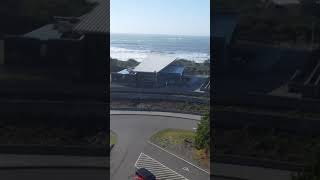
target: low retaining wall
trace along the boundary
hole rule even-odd
[[[172,95],[182,95],[186,96],[203,97],[210,97],[210,93],[206,92],[201,93],[197,92],[188,91],[176,89],[172,90],[173,89],[155,89],[149,88],[151,89],[144,88],[146,89],[141,88],[141,89],[136,88],[124,87],[110,87],[110,92],[113,93],[134,93],[139,94],[137,93],[146,94],[153,94]]]
[[[155,110],[150,111],[146,111],[135,109],[128,110],[118,109],[113,109],[110,111],[110,115],[144,115],[155,116],[172,117],[185,119],[194,120],[198,121],[201,120],[201,116],[198,114],[194,114],[178,112],[160,111],[153,111]]]
[[[201,98],[188,96],[176,95],[160,94],[156,94],[130,93],[111,93],[110,96],[110,101],[115,100],[144,100],[142,101],[151,100],[164,101],[183,102],[189,102],[203,104],[209,104],[210,100],[209,98]]]

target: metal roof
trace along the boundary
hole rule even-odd
[[[213,20],[213,37],[223,37],[225,40],[227,44],[229,44],[232,38],[234,30],[237,24],[237,17],[235,13],[218,13],[214,15]]]
[[[154,55],[150,55],[146,58],[137,66],[134,69],[135,72],[158,72],[160,71],[166,67],[173,62],[176,58],[172,57],[173,56],[164,55],[160,55],[152,54]]]
[[[124,74],[122,75],[130,74],[129,70],[128,69],[124,69],[120,71],[119,70],[118,74]]]
[[[58,39],[63,35],[56,29],[55,29],[53,24],[49,24],[30,32],[22,36],[26,37],[35,38],[42,40],[54,39]]]
[[[75,26],[73,30],[77,32],[84,33],[100,33],[104,34],[110,31],[108,30],[109,24],[109,19],[108,21],[109,15],[109,9],[108,5],[109,1],[107,0],[95,0],[98,4],[93,10],[86,14],[80,17],[81,19],[79,23]]]

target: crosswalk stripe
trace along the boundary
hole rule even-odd
[[[157,180],[188,180],[188,179],[174,171],[162,164],[156,160],[145,154],[141,152],[136,162],[135,163],[135,167],[139,169],[142,168],[144,168],[148,170],[156,176]]]

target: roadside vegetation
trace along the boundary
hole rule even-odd
[[[209,154],[210,144],[210,119],[209,112],[208,112],[203,116],[202,117],[200,122],[198,125],[196,132],[195,140],[195,144],[198,149],[205,149]]]
[[[110,145],[115,145],[117,141],[116,134],[112,132],[110,132]]]
[[[153,111],[159,111],[176,112],[192,114],[204,114],[208,109],[208,105],[206,104],[195,103],[189,102],[180,102],[160,101],[147,101],[139,102],[132,100],[113,100],[112,102],[111,100],[110,108],[113,109],[135,109]]]
[[[198,63],[193,61],[183,59],[179,59],[175,61],[174,64],[184,66],[185,68],[185,72],[183,72],[187,75],[210,75],[210,60],[207,60],[202,63]]]
[[[205,114],[200,122],[196,131],[176,129],[166,129],[159,132],[155,134],[151,137],[151,141],[160,146],[178,155],[179,155],[188,160],[198,164],[200,166],[207,169],[209,168],[210,156],[210,135],[209,118],[209,114]]]
[[[293,4],[281,6],[273,3],[269,0],[264,1],[258,0],[245,0],[241,1],[229,0],[217,0],[217,8],[224,9],[235,10],[239,12],[239,17],[238,26],[236,32],[236,40],[252,41],[280,45],[300,46],[298,47],[309,45],[313,38],[313,43],[318,44],[320,43],[320,7],[317,3],[317,1],[309,0],[300,0],[300,4]]]
[[[293,175],[292,180],[319,180],[320,178],[320,157],[318,153],[318,156],[310,163],[308,165],[305,169],[305,170],[297,174]]]

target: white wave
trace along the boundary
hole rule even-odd
[[[146,50],[135,50],[123,48],[113,47],[110,48],[110,53],[111,57],[120,60],[125,61],[129,59],[134,59],[138,61],[142,61],[145,58],[150,54],[150,51]]]
[[[197,62],[197,63],[201,63],[209,59],[210,59],[210,55],[206,53],[198,53],[190,52],[192,53],[185,52],[183,53],[177,53],[176,56],[177,58],[184,59]]]
[[[167,40],[183,40],[185,38],[179,37],[170,37],[172,38],[167,38]]]
[[[206,60],[210,59],[210,55],[206,53],[185,52],[167,52],[161,53],[148,50],[137,50],[122,48],[115,47],[111,47],[110,52],[111,57],[119,60],[126,61],[129,59],[134,59],[140,62],[148,56],[148,55],[153,54],[166,54],[180,59],[184,59],[197,62],[197,63],[201,63],[205,61]]]

